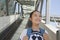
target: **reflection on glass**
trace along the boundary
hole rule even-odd
[[[0,17],[3,16],[7,15],[6,14],[6,0],[0,0]]]
[[[14,0],[9,0],[8,3],[8,9],[9,15],[15,14],[13,13],[14,11]]]

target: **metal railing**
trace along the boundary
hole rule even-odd
[[[17,1],[15,2],[15,5],[14,5],[15,7],[14,7],[14,12],[16,15],[17,13],[20,14],[20,16],[23,16],[24,13],[23,11],[23,8],[20,2]],[[16,12],[16,10],[18,11]],[[18,10],[17,9],[18,9]]]
[[[56,17],[53,17],[55,25],[56,25],[56,27],[60,28],[60,24],[59,26],[55,18]]]
[[[35,10],[38,10],[39,12],[42,13],[42,8],[43,8],[43,0],[38,0],[36,2]],[[39,8],[40,7],[40,8]],[[39,9],[39,10],[38,9]]]

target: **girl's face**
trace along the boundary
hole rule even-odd
[[[41,18],[41,17],[40,13],[36,11],[36,12],[33,13],[31,18],[30,19],[32,22],[32,24],[40,24]]]

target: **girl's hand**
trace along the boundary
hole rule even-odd
[[[23,37],[23,40],[28,40],[28,36],[27,35]]]
[[[48,34],[44,33],[43,38],[44,36],[44,40],[49,40],[49,38]]]

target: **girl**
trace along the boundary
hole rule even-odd
[[[36,11],[34,11],[30,14],[30,18],[29,19],[32,23],[32,27],[31,28],[23,29],[25,30],[21,33],[20,38],[22,40],[49,40],[48,34],[47,31],[39,27],[41,20],[41,16],[40,12],[35,10]]]

